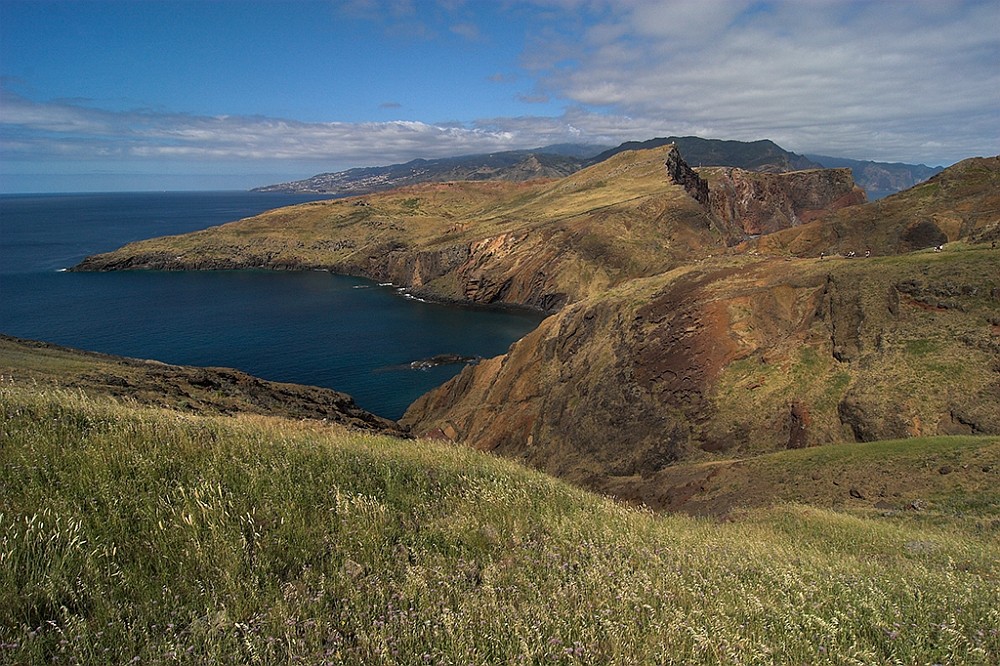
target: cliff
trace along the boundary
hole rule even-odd
[[[826,168],[850,168],[855,182],[864,189],[869,199],[874,201],[910,188],[927,180],[941,171],[943,167],[932,167],[922,164],[889,163],[831,157],[820,155],[806,155],[807,158]]]
[[[660,272],[720,244],[706,210],[666,174],[665,161],[677,149],[668,147],[653,151],[623,153],[600,164],[553,183],[460,182],[416,186],[365,197],[312,203],[283,209],[192,234],[134,243],[113,253],[88,258],[76,270],[164,269],[169,270],[243,268],[323,269],[390,282],[436,298],[486,304],[501,303],[522,305],[549,311],[635,277]]]
[[[507,355],[482,362],[414,403],[401,421],[419,435],[446,436],[507,456],[592,488],[646,501],[662,471],[677,462],[748,456],[781,449],[932,434],[1000,434],[1000,290],[1000,251],[977,245],[967,250],[880,259],[788,261],[747,257],[716,258],[632,283],[568,307],[511,348]]]
[[[185,236],[144,241],[85,261],[79,269],[323,268],[393,282],[433,296],[471,302],[527,305],[556,313],[503,356],[483,361],[414,403],[402,421],[416,433],[451,439],[517,459],[592,488],[671,507],[677,499],[668,470],[681,461],[713,461],[791,448],[915,435],[1000,433],[1000,277],[1000,252],[984,242],[997,237],[998,158],[969,160],[945,171],[922,186],[871,204],[849,205],[862,197],[845,169],[775,174],[688,167],[673,145],[644,151],[626,151],[554,183],[440,183],[288,208]],[[877,251],[872,259],[819,258],[820,252],[864,252],[866,246]],[[958,242],[944,252],[918,251],[943,239]],[[756,233],[764,234],[738,247],[726,247]]]
[[[834,169],[799,171],[779,174],[754,172],[731,168],[714,167],[697,169],[699,175],[708,181],[710,206],[713,213],[723,224],[728,237],[738,242],[752,236],[767,234],[801,225],[835,210],[864,203],[866,199],[864,191],[855,185],[849,169]]]

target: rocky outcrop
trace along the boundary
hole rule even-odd
[[[182,366],[76,350],[48,343],[21,339],[0,335],[0,372],[8,381],[65,387],[194,413],[229,414],[246,413],[323,421],[358,429],[397,436],[407,436],[406,431],[394,422],[361,409],[348,394],[323,388],[267,381],[234,369]]]
[[[898,163],[886,163],[838,158],[816,155],[805,156],[822,166],[828,168],[846,167],[851,169],[856,183],[865,190],[869,199],[874,201],[914,186],[925,181],[943,170],[943,167],[929,167],[922,164],[918,165]]]
[[[666,155],[665,166],[668,178],[673,182],[683,187],[688,194],[705,207],[709,208],[709,186],[682,158],[679,150],[672,150]]]
[[[629,479],[642,480],[679,461],[875,439],[962,432],[1000,434],[1000,405],[995,397],[1000,375],[1000,340],[989,318],[995,306],[989,297],[998,279],[983,272],[1000,254],[971,253],[967,262],[927,267],[918,255],[898,262],[741,259],[711,260],[629,285],[564,308],[501,357],[485,360],[414,403],[402,420],[417,434],[433,433],[514,458],[600,491],[628,495]],[[931,309],[909,293],[916,275],[924,280],[921,294],[947,292],[957,306]]]
[[[731,238],[742,240],[749,236],[768,234],[800,225],[844,207],[865,203],[865,192],[855,185],[849,169],[826,169],[777,174],[753,172],[730,168],[705,168],[698,171],[709,183],[710,208]]]

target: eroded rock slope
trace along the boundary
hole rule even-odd
[[[566,308],[512,347],[508,354],[465,369],[456,379],[417,400],[402,420],[418,435],[446,436],[511,457],[595,488],[622,493],[623,479],[645,477],[675,462],[827,444],[933,434],[1000,433],[1000,274],[989,269],[1000,264],[1000,252],[981,246],[961,252],[919,254],[876,260],[797,260],[730,258],[711,260],[630,284]]]

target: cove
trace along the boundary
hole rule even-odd
[[[58,271],[89,254],[111,249],[133,239],[203,228],[275,207],[273,198],[259,198],[247,193],[132,193],[85,196],[70,206],[67,195],[0,198],[4,229],[0,275],[0,332],[94,351],[188,365],[233,367],[270,380],[322,386],[351,394],[361,407],[388,418],[398,419],[413,400],[459,373],[463,363],[411,369],[410,363],[442,354],[487,358],[499,354],[540,323],[542,315],[530,312],[493,310],[419,301],[404,296],[398,290],[362,279],[317,272],[282,272],[260,271],[75,273]]]

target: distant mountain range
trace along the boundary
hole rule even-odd
[[[901,163],[886,163],[839,158],[820,155],[806,155],[809,159],[827,168],[847,167],[851,169],[856,183],[867,191],[869,200],[876,200],[914,186],[943,171],[943,166],[930,167],[922,164],[916,165]]]
[[[630,141],[613,148],[587,144],[558,144],[532,149],[432,159],[416,159],[402,164],[355,168],[343,171],[322,173],[306,179],[254,188],[260,192],[325,193],[343,196],[367,194],[425,182],[501,180],[520,182],[540,178],[560,178],[603,161],[623,151],[648,149],[670,144],[677,145],[686,162],[693,167],[725,166],[760,172],[773,173],[822,168],[850,168],[857,184],[865,190],[870,200],[875,200],[922,182],[941,171],[942,167],[854,160],[818,155],[801,155],[785,150],[769,139],[749,142],[672,136],[644,141]]]
[[[571,144],[557,144],[533,150],[522,150],[432,159],[416,159],[405,163],[385,166],[354,168],[338,172],[322,173],[307,179],[255,188],[254,192],[328,193],[346,196],[372,193],[425,182],[504,180],[517,182],[541,178],[561,178],[581,169],[586,160],[606,147]]]
[[[657,138],[641,142],[631,141],[601,153],[588,160],[587,166],[598,163],[612,156],[627,150],[642,150],[673,144],[677,146],[686,163],[692,167],[713,166],[728,166],[752,171],[777,173],[808,169],[824,168],[819,164],[811,161],[805,157],[785,150],[770,140],[763,140],[751,142],[671,136],[664,138]]]

